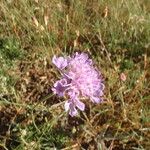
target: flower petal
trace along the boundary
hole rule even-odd
[[[64,106],[65,108],[66,113],[70,108],[70,103],[67,101],[66,101]]]
[[[61,70],[65,68],[68,64],[67,59],[66,59],[62,57],[58,57],[58,58],[54,55],[52,59],[52,63],[56,65],[58,68],[59,69]]]
[[[75,103],[77,108],[78,107],[81,111],[84,111],[85,107],[85,104],[77,99],[76,99]]]
[[[102,82],[100,85],[101,90],[103,91],[105,88],[105,86]]]
[[[69,114],[73,117],[77,115],[78,113],[76,108],[74,107],[72,107],[69,112]]]
[[[65,80],[63,79],[61,80],[60,80],[54,83],[54,88],[53,86],[52,90],[54,93],[59,95],[60,96],[64,96],[64,93],[68,86],[67,85]]]
[[[91,97],[92,102],[96,103],[100,103],[101,101],[101,99],[97,97]]]

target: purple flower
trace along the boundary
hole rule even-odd
[[[52,62],[56,65],[58,69],[60,69],[62,76],[61,80],[56,81],[53,88],[52,89],[54,93],[60,96],[64,96],[64,93],[69,99],[66,101],[65,106],[65,110],[68,111],[71,116],[75,116],[77,113],[77,108],[81,110],[82,111],[84,111],[85,107],[84,103],[79,100],[81,98],[87,99],[88,97],[92,102],[96,103],[100,103],[102,101],[103,91],[105,87],[102,81],[100,72],[97,71],[93,65],[93,63],[91,59],[89,59],[88,55],[84,53],[78,54],[80,53],[75,53],[72,57],[68,57],[66,58],[60,57],[56,58],[56,56],[54,56]]]

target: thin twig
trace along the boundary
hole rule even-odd
[[[102,50],[105,51],[107,57],[111,65],[115,70],[116,72],[116,68],[114,66],[112,61],[111,60],[110,55],[102,39],[101,33],[99,32],[98,31],[99,35],[100,36],[97,35],[98,38],[102,46]]]

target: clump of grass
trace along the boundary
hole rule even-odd
[[[24,54],[18,41],[14,38],[1,38],[0,41],[0,61],[1,65],[0,72],[1,80],[0,87],[2,96],[3,95],[7,93],[12,93],[10,89],[12,89],[13,88],[17,77],[14,72],[16,67],[17,61],[21,60],[22,57],[23,59]]]
[[[21,49],[20,44],[15,40],[17,39],[13,39],[9,38],[10,39],[1,39],[0,42],[0,54],[3,60],[4,59],[6,62],[7,64],[7,61],[12,64],[14,60],[21,59],[22,55],[23,55],[23,51]]]

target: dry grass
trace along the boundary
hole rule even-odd
[[[55,0],[51,1],[45,0],[35,0],[31,1],[27,0],[0,0],[0,80],[0,149],[9,150],[20,150],[24,149],[41,150],[59,149],[68,150],[72,149],[107,150],[123,149],[148,150],[150,147],[149,141],[150,137],[150,77],[150,47],[149,43],[150,39],[150,4],[148,0],[105,0],[107,1],[99,0],[70,0]],[[104,100],[103,104],[95,105],[91,103],[86,103],[86,109],[84,113],[81,112],[77,117],[72,118],[65,113],[63,108],[64,100],[57,97],[52,94],[51,88],[53,84],[59,77],[58,73],[51,63],[51,59],[54,54],[59,55],[66,55],[74,53],[76,50],[87,52],[102,72],[106,86]],[[120,81],[120,75],[122,72],[127,76],[126,81]]]

